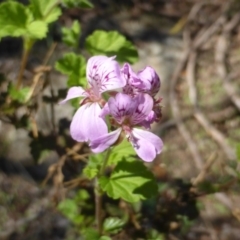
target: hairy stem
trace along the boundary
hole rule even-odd
[[[109,148],[107,151],[105,156],[103,162],[101,169],[100,169],[98,174],[95,180],[95,216],[96,221],[97,225],[97,229],[100,235],[102,232],[102,194],[103,194],[99,184],[99,178],[104,175],[105,169],[106,168],[110,153],[111,149]]]

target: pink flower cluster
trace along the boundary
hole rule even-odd
[[[160,88],[160,80],[153,68],[147,67],[137,73],[133,71],[128,63],[125,63],[122,68],[119,65],[114,59],[114,57],[98,56],[94,56],[88,60],[87,67],[87,78],[89,86],[86,90],[81,87],[73,87],[69,89],[67,96],[61,103],[77,97],[82,97],[79,108],[76,112],[71,122],[70,131],[72,138],[79,142],[88,141],[93,152],[97,153],[102,152],[112,146],[120,142],[125,136],[132,145],[139,157],[145,161],[149,162],[153,161],[156,155],[160,153],[163,147],[162,140],[156,135],[149,131],[151,123],[160,121],[161,115],[160,99],[155,99],[156,94]],[[106,122],[107,115],[111,126],[109,132]]]

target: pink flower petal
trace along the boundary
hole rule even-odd
[[[91,140],[90,146],[92,151],[96,153],[102,152],[113,145],[118,139],[122,130],[120,129],[122,128],[118,128],[118,129],[110,133],[103,135],[92,141]]]
[[[150,132],[135,128],[132,130],[132,134],[133,138],[131,142],[138,156],[143,160],[147,162],[150,162],[154,160],[157,154],[158,154],[162,151],[163,145],[163,143],[161,139],[156,135]]]
[[[153,107],[153,100],[151,96],[147,94],[139,94],[133,99],[136,99],[137,105],[138,106],[134,113],[132,114],[131,119],[131,123],[134,125],[136,125],[144,120],[149,114],[152,111]]]
[[[126,85],[126,80],[121,76],[119,64],[114,60],[114,57],[96,56],[94,56],[88,60],[87,69],[87,76],[89,84],[91,85],[96,95],[100,95],[98,94],[110,90],[117,89],[122,87]]]
[[[101,109],[98,103],[86,103],[78,109],[74,116],[70,127],[70,131],[72,138],[79,142],[87,141],[92,140],[98,137],[107,133],[108,131],[107,126],[104,120],[98,116],[101,114]]]
[[[114,97],[111,97],[108,102],[108,104],[110,111],[111,115],[115,118],[118,123],[121,124],[125,118],[131,116],[134,112],[137,107],[137,102],[128,95],[127,94],[119,93]]]
[[[67,97],[58,104],[62,104],[71,99],[78,97],[84,97],[88,96],[88,95],[82,87],[72,87],[68,90]]]
[[[140,78],[143,84],[142,90],[147,93],[153,96],[155,96],[158,92],[160,88],[161,83],[160,82],[159,76],[157,74],[154,69],[148,66],[146,68],[138,72],[137,76]]]

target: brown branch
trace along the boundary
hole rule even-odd
[[[187,66],[187,72],[186,76],[189,88],[189,98],[194,108],[194,116],[197,120],[202,126],[209,135],[217,142],[224,152],[228,159],[234,159],[235,157],[235,151],[230,147],[226,141],[226,137],[209,121],[205,115],[201,110],[201,109],[198,105],[198,97],[196,85],[195,74],[196,63],[197,55],[196,51],[193,51],[190,55]]]
[[[224,88],[229,97],[233,103],[238,109],[240,112],[240,97],[236,88],[230,81],[230,78],[228,73],[225,59],[226,59],[228,51],[229,41],[230,36],[231,32],[237,25],[240,20],[240,15],[238,12],[224,28],[221,35],[219,36],[216,47],[215,52],[215,59],[217,67],[217,72],[220,78],[222,79]]]

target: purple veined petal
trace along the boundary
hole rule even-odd
[[[143,84],[142,90],[143,90],[147,93],[148,93],[153,96],[155,96],[158,92],[160,88],[161,83],[159,77],[153,68],[152,68],[148,66],[147,67],[140,71],[139,71],[137,75],[141,80]]]
[[[115,97],[111,97],[108,101],[108,103],[109,109],[111,114],[120,125],[124,120],[126,117],[130,117],[133,114],[137,107],[137,102],[132,98],[128,95],[123,93],[117,93]]]
[[[120,67],[118,63],[114,60],[114,57],[97,56],[93,56],[95,57],[90,58],[87,65],[87,75],[88,81],[96,95],[100,95],[98,94],[107,91],[121,88],[126,85],[126,80],[121,76]]]
[[[108,148],[112,146],[118,139],[121,133],[122,129],[120,128],[118,128],[118,129],[114,131],[107,134],[103,135],[92,141],[90,143],[91,150],[96,153],[102,152],[106,150]]]
[[[101,114],[101,109],[98,103],[86,103],[78,109],[74,116],[70,126],[70,131],[72,138],[79,142],[87,141],[92,140],[98,137],[107,133],[108,131],[107,126],[104,120],[98,116]]]
[[[132,69],[130,65],[127,63],[125,63],[122,68],[121,71],[122,75],[126,80],[126,84],[124,88],[123,87],[123,92],[132,96],[134,96],[139,92],[139,88],[141,88],[143,87],[142,82],[137,75]]]
[[[131,124],[133,125],[137,125],[137,124],[142,122],[149,115],[153,108],[153,100],[151,96],[147,94],[139,94],[134,98],[137,103],[137,108],[134,112],[131,117]]]
[[[106,116],[107,115],[111,114],[110,113],[110,111],[108,103],[109,102],[105,103],[104,107],[103,107],[99,116],[100,117],[104,119]]]
[[[137,87],[141,86],[142,83],[137,75],[132,69],[130,65],[131,64],[125,63],[122,68],[121,71],[122,74],[126,80],[129,85]]]
[[[151,129],[151,126],[150,125],[155,121],[157,117],[156,118],[156,113],[152,110],[149,114],[139,125],[140,125],[149,130]]]
[[[141,129],[133,128],[132,133],[133,139],[131,142],[138,156],[143,160],[147,162],[150,162],[154,160],[157,154],[158,154],[162,151],[163,145],[163,143],[161,139],[156,135],[152,133]]]
[[[88,95],[87,91],[86,93],[85,90],[81,87],[71,87],[68,91],[67,95],[65,99],[59,102],[59,104],[62,104],[71,99],[78,97],[87,97]]]

